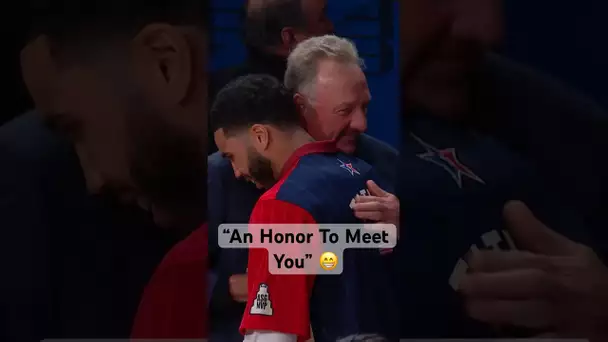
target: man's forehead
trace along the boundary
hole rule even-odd
[[[359,66],[353,63],[342,63],[335,61],[328,60],[320,62],[317,72],[316,83],[317,87],[335,91],[342,90],[349,90],[367,88],[367,81],[363,72]]]
[[[237,136],[233,135],[226,134],[225,130],[221,128],[214,132],[214,136],[217,146],[218,144],[218,149],[222,148],[226,150],[231,149],[233,149],[235,145],[238,141]]]

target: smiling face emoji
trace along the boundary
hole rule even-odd
[[[321,255],[320,260],[320,266],[325,270],[332,270],[336,267],[338,263],[338,259],[336,255],[334,253],[330,252],[326,252]]]

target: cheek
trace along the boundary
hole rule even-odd
[[[89,163],[95,167],[104,179],[124,182],[128,177],[128,167],[129,143],[127,127],[123,119],[123,112],[116,106],[112,106],[107,101],[105,105],[87,109],[83,108],[81,113],[85,113],[82,120],[81,131],[79,134],[79,139],[84,151],[89,159]]]
[[[235,159],[232,163],[233,169],[237,171],[242,174],[243,173],[247,173],[248,171],[247,163],[239,159]]]
[[[345,126],[347,118],[341,116],[330,111],[318,110],[312,115],[306,116],[306,128],[309,134],[310,134],[317,140],[324,140],[331,139],[333,134],[339,132],[341,128]]]

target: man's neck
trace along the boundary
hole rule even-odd
[[[309,144],[315,141],[308,133],[301,129],[298,129],[290,135],[286,134],[285,139],[286,143],[281,146],[277,152],[277,156],[272,162],[273,172],[276,180],[279,178],[282,172],[285,165],[289,159],[298,149],[307,144]]]

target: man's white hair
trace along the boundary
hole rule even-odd
[[[317,69],[320,62],[328,59],[347,64],[355,64],[363,68],[364,66],[363,60],[359,58],[358,52],[354,43],[347,39],[332,35],[325,35],[307,39],[298,44],[288,57],[287,62],[287,68],[284,77],[284,84],[289,90],[311,96],[312,87],[317,76]]]

